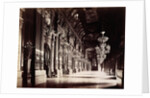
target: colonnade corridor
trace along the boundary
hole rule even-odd
[[[104,7],[88,8],[84,8],[79,8],[20,8],[19,25],[18,65],[17,66],[17,88],[22,88],[71,88],[124,88],[124,65],[125,25],[125,7],[110,7],[102,8]]]
[[[36,87],[55,88],[118,88],[117,83],[116,77],[113,75],[109,75],[106,73],[102,71],[82,71],[84,72],[73,73],[68,75],[64,75],[61,77],[59,77],[47,78],[47,82],[39,85]]]

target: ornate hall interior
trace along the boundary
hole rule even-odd
[[[125,7],[92,7],[86,8],[81,8],[20,8],[19,23],[19,35],[18,56],[17,75],[17,87],[20,88],[85,88],[120,89],[124,89],[124,66],[125,58],[124,60],[125,48]]]

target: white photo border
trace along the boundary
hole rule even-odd
[[[142,93],[142,79],[143,49],[143,33],[144,29],[143,25],[144,17],[144,0],[130,1],[98,1],[94,0],[92,1],[87,1],[89,2],[83,1],[79,2],[81,1],[62,2],[64,1],[56,2],[12,2],[14,3],[9,2],[5,3],[4,8],[4,27],[3,46],[2,75],[1,88],[1,92],[4,93],[16,93],[21,94],[19,93],[28,94],[79,94],[83,94],[114,95],[138,95]],[[59,7],[57,8],[64,7],[126,7],[125,26],[125,49],[124,80],[124,89],[66,89],[46,88],[17,88],[17,74],[18,54],[18,50],[19,28],[19,9],[22,8],[51,8],[55,7],[53,8]]]

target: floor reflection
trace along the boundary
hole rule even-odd
[[[49,78],[47,79],[47,83],[45,84],[45,88],[118,88],[117,85],[116,78],[114,76],[108,75],[104,72],[96,71],[88,71],[84,72],[74,73],[69,75],[65,75],[62,77],[58,78],[54,77],[56,78]],[[38,87],[43,87],[43,85],[39,85]]]

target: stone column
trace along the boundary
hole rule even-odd
[[[87,71],[87,67],[85,61],[84,64],[84,70]]]
[[[79,61],[79,71],[82,71],[82,68],[81,61]]]
[[[82,71],[82,61],[80,61],[80,71]]]
[[[58,65],[59,73],[60,78],[63,74],[62,71],[63,58],[63,53],[62,46],[60,44],[59,55],[59,67]]]
[[[71,54],[69,49],[68,56],[68,74],[71,74],[72,72],[71,66],[72,64],[71,58],[72,60]]]
[[[50,49],[50,55],[48,67],[48,77],[51,77],[52,76],[51,65],[51,56],[52,52],[51,45],[51,35],[47,36],[46,37],[46,42],[44,42],[48,44],[47,45],[51,47],[49,47]]]
[[[77,58],[75,58],[75,72],[78,72],[77,67],[78,63]]]
[[[83,60],[81,63],[82,71],[84,71]]]
[[[30,70],[31,66],[31,59],[33,48],[32,44],[29,40],[29,43],[28,41],[24,47],[23,46],[24,50],[24,62],[23,71],[24,69],[23,74],[23,85],[24,87],[31,86],[31,81],[27,79],[29,78],[27,77],[31,78],[31,73],[30,72],[31,68]]]
[[[25,11],[25,9],[20,9],[19,25],[19,39],[18,43],[19,41],[18,45],[19,49],[18,50],[18,59],[17,72],[17,87],[22,87],[23,86],[22,83],[22,70],[24,57],[23,54],[23,50],[22,46],[24,45],[24,38],[23,40],[22,35],[23,33],[22,32],[24,19],[23,21],[23,14]]]
[[[75,74],[77,71],[77,62],[78,64],[76,57],[75,59],[74,62],[75,60],[74,70]]]
[[[73,69],[74,63],[73,56],[72,54],[71,61],[71,68],[73,74]]]
[[[56,36],[52,35],[51,48],[51,70],[53,76],[54,74],[54,47],[55,37]]]
[[[58,36],[56,36],[56,38],[55,42],[56,40],[55,45],[56,45],[55,52],[56,52],[55,55],[55,66],[56,76],[59,77],[59,76],[58,72],[59,74],[58,68]]]
[[[65,44],[64,49],[64,53],[65,51],[64,56],[64,73],[67,74],[68,72],[67,73],[68,67],[68,52],[67,54],[68,50],[67,52],[67,46]]]
[[[65,51],[64,42],[62,44],[62,70],[64,75],[65,71],[65,59],[66,59],[65,55]]]
[[[23,20],[24,22],[23,18],[23,14],[25,11],[25,9],[20,9],[20,13],[19,22],[19,42],[18,40],[19,43],[18,45],[19,47],[18,51],[19,49],[18,54],[18,67],[17,65],[18,71],[21,71],[21,67],[23,64],[23,57],[22,44],[24,42],[21,42],[25,40],[23,39],[22,38],[22,31],[23,27],[22,29],[23,25]]]
[[[74,73],[74,57],[72,55],[72,66],[71,64],[72,73]]]
[[[43,70],[44,68],[44,38],[45,40],[43,33],[40,35],[42,35],[41,38],[41,49],[40,56],[41,54],[40,59],[41,63],[40,64],[40,69]]]
[[[84,63],[83,61],[82,63],[82,66],[83,70],[82,68],[83,72],[85,70]]]

